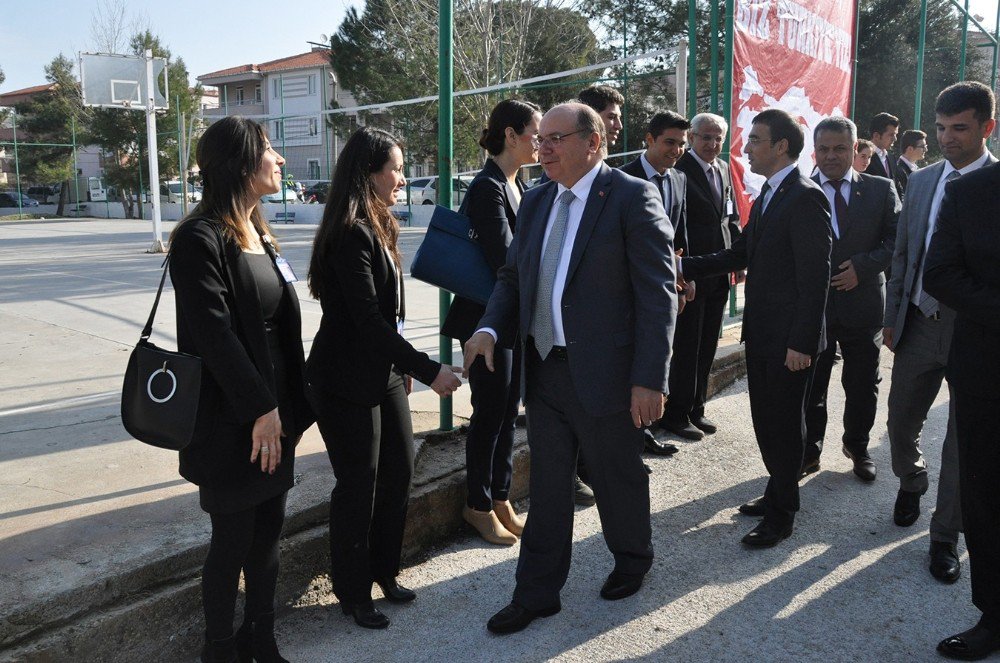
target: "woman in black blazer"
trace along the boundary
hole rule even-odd
[[[388,601],[409,602],[416,594],[397,584],[406,512],[414,460],[411,417],[407,398],[414,377],[442,396],[449,395],[462,384],[456,373],[462,369],[442,365],[412,347],[401,335],[406,310],[398,243],[399,225],[389,209],[404,184],[402,151],[397,140],[382,130],[361,128],[347,141],[338,161],[320,228],[317,232],[309,272],[309,289],[322,305],[323,316],[306,365],[307,388],[337,481],[330,500],[331,582],[343,611],[366,628],[386,628],[390,620],[374,607],[371,596],[372,582],[379,584]]]
[[[467,503],[463,511],[463,518],[474,527],[487,542],[512,546],[523,531],[524,519],[515,513],[508,499],[512,476],[512,456],[515,424],[520,396],[520,350],[498,347],[494,355],[494,371],[488,371],[481,356],[473,364],[468,373],[473,411],[466,440],[467,474]],[[519,176],[520,167],[538,162],[537,136],[541,113],[537,105],[517,100],[504,100],[493,108],[479,143],[491,156],[470,185],[460,211],[470,219],[476,238],[494,272],[502,266],[515,229],[516,215],[525,186]],[[486,307],[458,296],[453,302],[442,329],[442,334],[466,342],[476,330]]]
[[[180,474],[200,487],[200,506],[211,515],[212,536],[201,579],[207,632],[202,661],[283,661],[273,640],[274,598],[286,494],[293,484],[294,446],[313,419],[304,394],[304,362],[298,301],[270,235],[270,230],[258,207],[260,196],[280,191],[282,158],[270,145],[261,125],[241,117],[227,117],[210,126],[199,141],[197,158],[205,186],[202,200],[171,234],[169,271],[176,295],[178,348],[203,358],[201,393],[193,442],[180,452]],[[234,636],[232,627],[241,569],[247,586],[243,625]]]

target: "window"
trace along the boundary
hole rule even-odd
[[[281,97],[281,78],[276,77],[272,80],[272,84],[273,92],[272,97],[277,99]]]
[[[308,75],[308,90],[307,92],[310,96],[316,93],[316,75]]]
[[[235,103],[237,105],[243,105],[244,101],[244,88],[241,86],[236,88]]]
[[[318,135],[318,120],[315,118],[309,118],[309,135],[314,136]]]
[[[320,163],[318,159],[308,159],[307,161],[308,179],[317,180],[321,179],[320,168]]]
[[[260,85],[255,85],[255,103],[258,104],[262,103],[262,94]]]
[[[284,120],[278,120],[273,122],[274,128],[271,137],[272,141],[278,141],[284,139]]]

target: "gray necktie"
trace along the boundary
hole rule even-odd
[[[554,282],[565,239],[570,205],[575,198],[574,193],[568,189],[559,196],[557,213],[542,255],[533,314],[533,336],[536,349],[543,360],[547,357],[554,345],[554,334],[552,312],[552,301]]]
[[[715,204],[720,210],[722,207],[721,177],[716,165],[713,163],[710,167],[709,172],[709,177]]]
[[[934,297],[930,295],[921,287],[921,293],[918,304],[918,307],[923,314],[928,317],[932,317],[939,312],[939,303]],[[958,170],[953,170],[946,178],[946,182],[956,179],[962,175]],[[920,274],[924,269],[926,257],[926,244],[921,258],[920,265]]]

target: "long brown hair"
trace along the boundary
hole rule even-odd
[[[171,240],[184,223],[193,218],[205,217],[220,222],[225,237],[234,241],[243,249],[249,248],[254,242],[243,219],[247,202],[252,196],[251,183],[266,153],[266,134],[261,125],[252,120],[237,116],[227,116],[210,125],[197,143],[197,161],[203,181],[202,200],[175,228],[171,235]],[[256,203],[250,213],[251,222],[260,235],[270,235],[272,231]]]
[[[322,299],[322,274],[328,267],[347,232],[357,223],[364,223],[371,228],[379,245],[388,250],[399,270],[402,264],[398,248],[399,225],[383,201],[376,196],[371,175],[381,170],[389,160],[393,148],[401,148],[400,142],[388,132],[363,126],[355,132],[346,143],[339,157],[329,190],[329,194],[320,226],[315,238],[307,282],[311,293],[317,299]]]

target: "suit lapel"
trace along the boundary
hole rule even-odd
[[[527,231],[526,244],[520,245],[528,248],[528,271],[525,283],[526,287],[525,292],[534,292],[536,287],[544,237],[549,215],[553,206],[558,188],[556,183],[550,181],[545,184],[547,188],[535,210],[534,218],[528,220]],[[519,221],[518,225],[523,231],[524,225]]]
[[[785,200],[791,182],[800,176],[799,170],[795,166],[777,188],[771,198],[766,207],[760,215],[758,222],[759,227],[757,231],[758,235],[762,233],[766,227],[768,220],[774,216]]]
[[[937,185],[945,166],[945,160],[928,167],[928,186],[923,187],[919,192],[919,198],[915,206],[915,213],[912,222],[914,226],[912,236],[918,238],[924,238],[927,232],[930,210]],[[922,239],[915,245],[920,247],[918,251],[922,252],[924,243]],[[908,187],[907,196],[912,196],[915,192]]]
[[[606,166],[602,166],[591,188],[574,242],[566,278],[566,284],[570,283],[574,273],[581,260],[587,243],[598,221],[608,196],[612,178],[610,169]]]
[[[242,333],[255,365],[259,367],[269,366],[270,358],[259,354],[266,351],[267,341],[264,335],[264,322],[261,309],[259,291],[249,263],[239,246],[234,242],[225,242],[226,259],[233,290],[230,294],[236,313],[236,325]]]
[[[841,235],[839,239],[842,240],[850,233],[853,228],[860,224],[864,223],[863,211],[867,206],[867,201],[869,193],[867,181],[855,172],[852,179],[850,198],[847,202],[848,204],[848,223],[846,228],[840,228]]]
[[[680,181],[680,174],[672,168],[667,170],[667,175],[670,183],[671,199],[671,210],[667,210],[669,214],[675,209],[679,211],[683,202],[685,193],[682,185]],[[672,214],[671,219],[676,225],[677,221]]]

